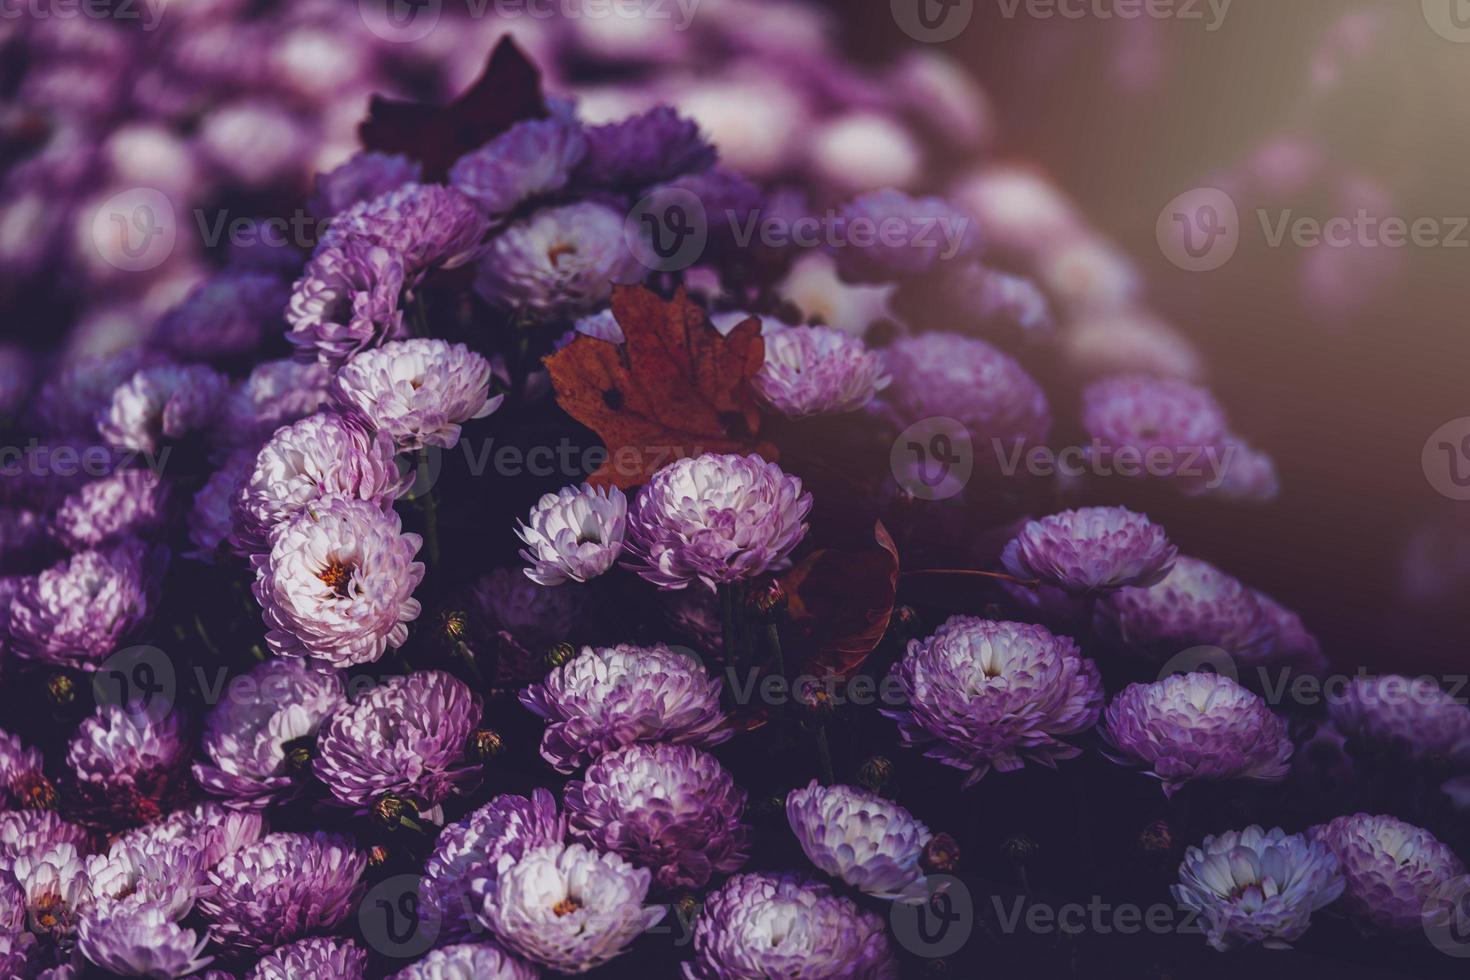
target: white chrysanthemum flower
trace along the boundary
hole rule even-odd
[[[804,852],[816,867],[864,892],[881,898],[919,901],[928,897],[928,883],[919,862],[925,847],[933,836],[926,825],[913,817],[906,809],[866,790],[843,785],[823,787],[814,779],[806,788],[790,791],[785,802],[788,821]]]
[[[492,942],[455,944],[434,950],[417,962],[393,975],[392,980],[537,980],[541,973],[536,967],[511,955]]]
[[[490,362],[465,346],[429,337],[395,341],[357,353],[341,368],[331,383],[331,398],[348,413],[391,436],[401,450],[415,450],[429,445],[450,449],[458,442],[463,421],[485,417],[497,409],[505,396],[489,397],[492,374]]]
[[[561,206],[545,208],[506,229],[489,244],[479,267],[475,288],[487,301],[515,308],[526,308],[542,312],[589,309],[608,301],[613,284],[640,282],[645,272],[624,241],[624,217],[609,207],[589,200]]]
[[[209,940],[192,930],[181,927],[169,913],[154,904],[142,904],[104,916],[84,918],[78,927],[78,949],[93,963],[116,975],[155,978],[176,978],[194,974],[210,963],[214,958],[202,955]]]
[[[580,845],[549,844],[530,851],[518,860],[506,856],[499,865],[495,900],[486,905],[487,925],[506,946],[534,961],[563,973],[583,973],[619,956],[637,936],[659,922],[665,914],[665,907],[644,905],[652,873],[632,866],[615,854],[599,854]]]
[[[19,853],[6,862],[0,862],[0,870],[7,869],[22,891],[30,931],[43,936],[62,937],[72,934],[80,917],[87,909],[90,898],[84,861],[75,845],[61,842],[41,851]]]
[[[584,582],[609,570],[622,552],[626,529],[627,499],[619,488],[596,488],[584,483],[580,488],[566,487],[557,493],[544,495],[532,510],[527,522],[519,524],[516,534],[528,546],[520,556],[533,566],[526,570],[527,577],[541,585],[554,586],[569,581]]]
[[[850,412],[861,408],[890,383],[882,355],[868,351],[862,341],[837,329],[821,326],[801,326],[772,332],[765,337],[765,362],[753,381],[754,388],[764,401],[788,417],[797,418],[813,415]]]

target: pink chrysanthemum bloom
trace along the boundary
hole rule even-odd
[[[1450,848],[1427,831],[1390,816],[1361,813],[1339,817],[1309,830],[1309,836],[1336,854],[1346,881],[1345,906],[1353,916],[1376,931],[1409,933],[1424,926],[1426,914],[1439,911],[1430,904],[1438,902],[1447,885],[1466,873],[1462,861]]]
[[[538,980],[541,974],[538,968],[512,955],[493,942],[452,944],[435,950],[417,962],[392,975],[391,980],[490,980]]]
[[[208,871],[229,855],[257,842],[264,832],[264,819],[261,813],[228,809],[213,801],[207,801],[186,809],[176,810],[159,820],[121,835],[118,840],[135,844],[146,850],[162,847],[194,849],[199,854],[201,871]]]
[[[1101,633],[1129,651],[1154,663],[1162,663],[1180,652],[1203,646],[1219,647],[1241,662],[1252,662],[1268,649],[1273,640],[1272,623],[1251,591],[1238,580],[1202,560],[1180,555],[1166,578],[1148,588],[1125,588],[1105,597],[1097,607],[1097,624]]]
[[[391,438],[333,413],[316,413],[277,431],[259,452],[249,477],[235,501],[235,543],[248,554],[268,552],[271,533],[313,503],[328,495],[344,495],[373,503],[386,510],[411,482],[411,474],[401,473],[394,459],[395,451]]]
[[[231,270],[213,275],[195,286],[185,298],[160,318],[151,341],[182,360],[205,360],[251,354],[259,347],[263,339],[278,333],[287,295],[285,283],[275,275],[266,272]]]
[[[391,249],[402,255],[408,279],[414,282],[433,267],[454,268],[467,262],[476,255],[489,223],[472,201],[457,189],[442,185],[409,182],[377,197],[353,205],[335,217],[327,227],[318,244],[318,253],[343,245],[363,244]]]
[[[572,837],[600,850],[616,852],[635,864],[652,870],[656,884],[664,888],[703,888],[714,874],[738,871],[748,858],[750,830],[742,818],[747,796],[715,758],[689,745],[634,744],[601,756],[589,766],[584,779],[567,784],[564,798]]]
[[[206,791],[223,799],[228,806],[258,810],[296,795],[304,786],[288,755],[291,741],[315,735],[322,722],[346,701],[342,678],[334,671],[319,670],[295,659],[271,659],[246,674],[248,685],[225,687],[222,698],[206,720],[202,746],[210,764],[194,763],[193,776]]]
[[[0,810],[0,864],[24,853],[38,854],[61,844],[69,844],[85,854],[89,849],[89,832],[80,825],[67,821],[51,810]]]
[[[1312,913],[1335,901],[1344,888],[1337,860],[1328,848],[1302,835],[1288,835],[1279,828],[1266,832],[1256,826],[1206,838],[1200,847],[1190,847],[1180,868],[1180,883],[1171,890],[1180,907],[1199,912],[1209,944],[1222,952],[1255,942],[1274,949],[1287,948],[1308,930]]]
[[[299,980],[310,977],[326,980],[363,980],[366,974],[368,954],[352,940],[323,936],[318,936],[299,940],[276,950],[261,959],[247,976],[247,980]]]
[[[39,806],[44,809],[44,805],[54,798],[54,790],[44,773],[44,759],[40,750],[25,745],[19,737],[0,729],[0,810],[14,806],[21,809]]]
[[[993,768],[1003,772],[1018,770],[1029,760],[1048,766],[1079,755],[1081,750],[1063,739],[1092,729],[1102,712],[1103,694],[1101,677],[1095,663],[1082,657],[1075,643],[1035,625],[990,621],[958,614],[946,621],[932,637],[911,641],[903,658],[891,671],[904,695],[907,707],[881,712],[898,723],[901,738],[907,746],[931,745],[925,755],[967,773],[963,786],[973,786]]]
[[[210,427],[229,388],[228,380],[207,366],[195,365],[162,365],[140,369],[116,389],[97,416],[98,431],[106,444],[119,449],[155,453],[165,441],[175,440]]]
[[[246,379],[236,384],[224,402],[216,426],[217,441],[232,447],[259,446],[281,426],[290,424],[318,411],[326,401],[331,372],[324,364],[283,359],[262,363],[255,367]]]
[[[406,277],[404,258],[392,249],[356,244],[319,250],[295,284],[285,315],[290,327],[287,338],[296,349],[296,356],[331,368],[339,365],[356,353],[406,335],[401,306]]]
[[[1148,474],[1176,478],[1188,489],[1200,489],[1206,481],[1207,452],[1222,460],[1230,437],[1229,424],[1223,409],[1208,390],[1182,381],[1134,376],[1111,377],[1089,385],[1083,392],[1082,422],[1086,431],[1097,442],[1100,466],[1127,458],[1133,461],[1130,471],[1137,471],[1141,462],[1150,460]]]
[[[1011,574],[1063,589],[1071,595],[1094,595],[1126,587],[1147,587],[1158,583],[1168,574],[1178,553],[1162,528],[1146,517],[1119,507],[1092,507],[1062,512],[1027,524],[1006,547],[1001,560]]]
[[[1189,781],[1246,779],[1277,783],[1288,775],[1293,748],[1285,720],[1274,714],[1264,700],[1228,677],[1214,673],[1198,672],[1173,675],[1153,684],[1132,684],[1116,697],[1106,711],[1102,733],[1112,750],[1110,754],[1119,764],[1140,766],[1162,782],[1165,793],[1170,796]]]
[[[841,331],[825,326],[800,326],[777,331],[765,336],[765,363],[752,382],[755,390],[768,405],[790,418],[850,412],[861,408],[890,383],[881,354],[867,351],[861,340]]]
[[[232,549],[228,547],[234,524],[234,503],[254,471],[258,450],[252,447],[239,449],[229,454],[195,495],[186,522],[192,549],[184,553],[184,557],[211,563],[219,561]]]
[[[1434,760],[1459,765],[1470,761],[1470,706],[1447,692],[1432,679],[1388,675],[1380,677],[1359,677],[1352,680],[1345,692],[1328,698],[1329,713],[1335,726],[1346,736],[1369,747],[1406,749],[1415,759]]]
[[[492,902],[500,857],[507,855],[517,858],[530,848],[564,842],[566,835],[566,819],[558,815],[555,799],[547,789],[537,788],[527,797],[503,793],[458,822],[443,828],[425,865],[420,898],[439,915],[441,942],[464,941],[485,930],[477,915],[488,897]]]
[[[200,971],[212,961],[212,957],[203,955],[209,938],[182,927],[165,910],[151,904],[143,904],[103,916],[82,918],[78,928],[78,949],[92,963],[116,975],[161,978],[185,977]]]
[[[543,208],[507,228],[492,240],[478,266],[474,290],[491,304],[546,313],[585,311],[607,302],[614,283],[639,283],[646,272],[629,249],[624,238],[624,215],[605,205],[590,200],[560,206]]]
[[[410,800],[421,810],[432,808],[477,774],[480,767],[467,758],[467,741],[482,717],[482,702],[463,682],[443,671],[428,670],[391,678],[333,714],[322,727],[317,742],[316,774],[339,801],[363,810],[387,793]]]
[[[623,645],[607,648],[584,647],[580,654],[519,694],[521,703],[548,722],[541,744],[541,757],[564,774],[608,751],[637,742],[661,741],[707,747],[728,740],[732,735],[720,703],[721,681],[708,675],[702,664],[690,655],[659,644],[651,647]]]
[[[82,720],[68,747],[67,762],[75,779],[76,788],[89,814],[104,822],[144,823],[170,810],[187,792],[187,769],[191,747],[182,712],[172,711],[156,721],[141,711],[133,712],[116,704],[100,704],[96,713]]]
[[[84,860],[76,846],[61,842],[42,850],[22,852],[0,863],[0,873],[7,872],[19,886],[23,895],[29,930],[38,936],[60,939],[70,936],[87,908],[90,898]]]
[[[555,586],[568,581],[585,582],[609,570],[622,552],[626,533],[627,500],[617,487],[597,488],[584,484],[580,487],[565,487],[557,493],[544,495],[532,509],[527,522],[519,523],[516,534],[528,546],[519,553],[531,567],[526,569],[526,576],[540,585]]]
[[[899,980],[899,964],[891,949],[882,918],[814,880],[795,874],[752,873],[734,876],[709,897],[694,931],[694,959],[682,964],[684,980],[763,980],[770,977],[840,977],[852,980]]]
[[[19,658],[90,671],[151,619],[163,555],[132,539],[101,550],[82,551],[38,574],[22,579],[9,606],[7,628],[10,648]]]
[[[449,171],[448,180],[451,185],[475,201],[487,216],[497,220],[531,198],[559,191],[568,183],[573,170],[587,153],[587,142],[582,127],[570,113],[554,113],[550,118],[526,120],[517,123],[482,146],[460,157]]]
[[[315,191],[307,205],[311,213],[320,219],[328,219],[361,202],[381,196],[407,183],[418,181],[422,175],[422,165],[402,155],[364,151],[356,154],[330,172],[318,174],[315,179]]]
[[[346,919],[356,899],[367,858],[347,838],[325,833],[274,833],[224,858],[207,876],[207,887],[197,903],[210,923],[211,938],[228,952],[269,951],[315,932],[332,931]]]
[[[51,525],[54,536],[67,548],[78,549],[98,547],[128,535],[147,537],[161,528],[168,519],[169,487],[156,472],[146,469],[125,469],[86,484],[64,500],[53,515]]]
[[[519,858],[501,857],[493,901],[486,901],[484,919],[497,938],[514,952],[560,973],[583,973],[619,956],[634,939],[660,921],[667,910],[662,906],[644,906],[651,876],[647,870],[634,868],[616,854],[598,854],[578,844],[550,844],[530,850]]]
[[[485,417],[498,408],[504,396],[489,397],[492,370],[488,360],[464,346],[429,337],[390,342],[354,355],[337,373],[330,388],[333,401],[347,413],[392,437],[400,450],[415,450],[429,445],[450,449],[459,441],[461,422]]]
[[[928,883],[919,860],[932,835],[928,828],[904,808],[869,791],[843,785],[824,787],[814,778],[805,789],[792,790],[786,797],[787,819],[803,851],[817,868],[868,894],[884,899],[925,900],[929,893]]]
[[[697,581],[714,590],[720,584],[746,580],[787,566],[790,554],[810,529],[805,520],[812,506],[812,495],[803,492],[801,481],[754,454],[747,456],[710,454],[682,459],[660,469],[641,490],[630,514],[627,546],[629,567],[642,577],[663,588],[678,589]]]
[[[252,557],[257,577],[252,589],[267,624],[266,643],[278,655],[305,657],[332,668],[374,662],[406,641],[409,623],[419,617],[421,605],[412,595],[424,576],[426,566],[414,560],[423,540],[418,534],[403,533],[400,516],[374,502],[335,495],[315,501],[275,533],[269,554]]]
[[[144,905],[151,905],[165,912],[173,920],[181,919],[192,909],[203,881],[203,856],[198,847],[187,842],[166,841],[140,832],[119,837],[105,853],[90,856],[85,861],[89,888],[88,916],[99,919]]]

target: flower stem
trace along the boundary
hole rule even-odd
[[[830,786],[836,783],[829,741],[825,724],[818,726],[815,730],[815,739],[821,776],[823,785]]]
[[[438,527],[437,501],[431,485],[419,491],[418,503],[422,511],[426,554],[431,568],[438,568],[440,557],[440,549]],[[431,478],[428,448],[423,448],[418,452],[416,479],[419,484],[427,485]]]
[[[774,621],[766,623],[766,638],[770,652],[773,672],[782,679],[782,689],[789,691],[787,684],[787,672],[778,624]],[[787,732],[787,714],[783,709],[786,705],[775,705],[774,710],[777,722],[777,729],[784,743]]]

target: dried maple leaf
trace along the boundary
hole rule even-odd
[[[682,289],[668,302],[644,287],[620,286],[614,289],[611,309],[626,338],[622,345],[584,336],[545,359],[559,404],[568,414],[598,434],[608,449],[608,460],[590,478],[595,485],[637,486],[673,459],[710,452],[760,454],[775,461],[776,447],[758,439],[760,418],[750,380],[763,366],[764,348],[758,319],[750,318],[723,337]]]
[[[514,123],[548,115],[540,84],[540,72],[508,36],[494,48],[478,81],[449,104],[440,106],[390,99],[376,94],[371,98],[368,117],[358,128],[365,150],[403,154],[422,163],[426,181],[442,181],[455,160],[510,128]]]
[[[874,544],[864,549],[828,548],[815,551],[779,578],[788,596],[788,607],[793,646],[806,655],[793,676],[849,676],[867,659],[886,633],[895,607],[900,566],[897,548],[881,520],[874,525]]]

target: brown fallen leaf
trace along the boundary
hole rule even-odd
[[[873,527],[874,543],[863,549],[827,548],[814,551],[779,579],[787,595],[791,646],[805,655],[790,676],[847,677],[856,671],[878,645],[888,628],[895,606],[901,561],[895,543],[880,520]]]
[[[560,407],[603,439],[609,458],[590,478],[593,484],[627,488],[645,483],[656,470],[678,458],[708,453],[757,453],[773,461],[778,457],[775,447],[759,438],[760,418],[750,380],[763,365],[764,347],[759,321],[753,317],[722,337],[705,314],[681,289],[668,301],[642,286],[619,286],[614,289],[611,308],[626,340],[622,345],[584,336],[545,359]]]

